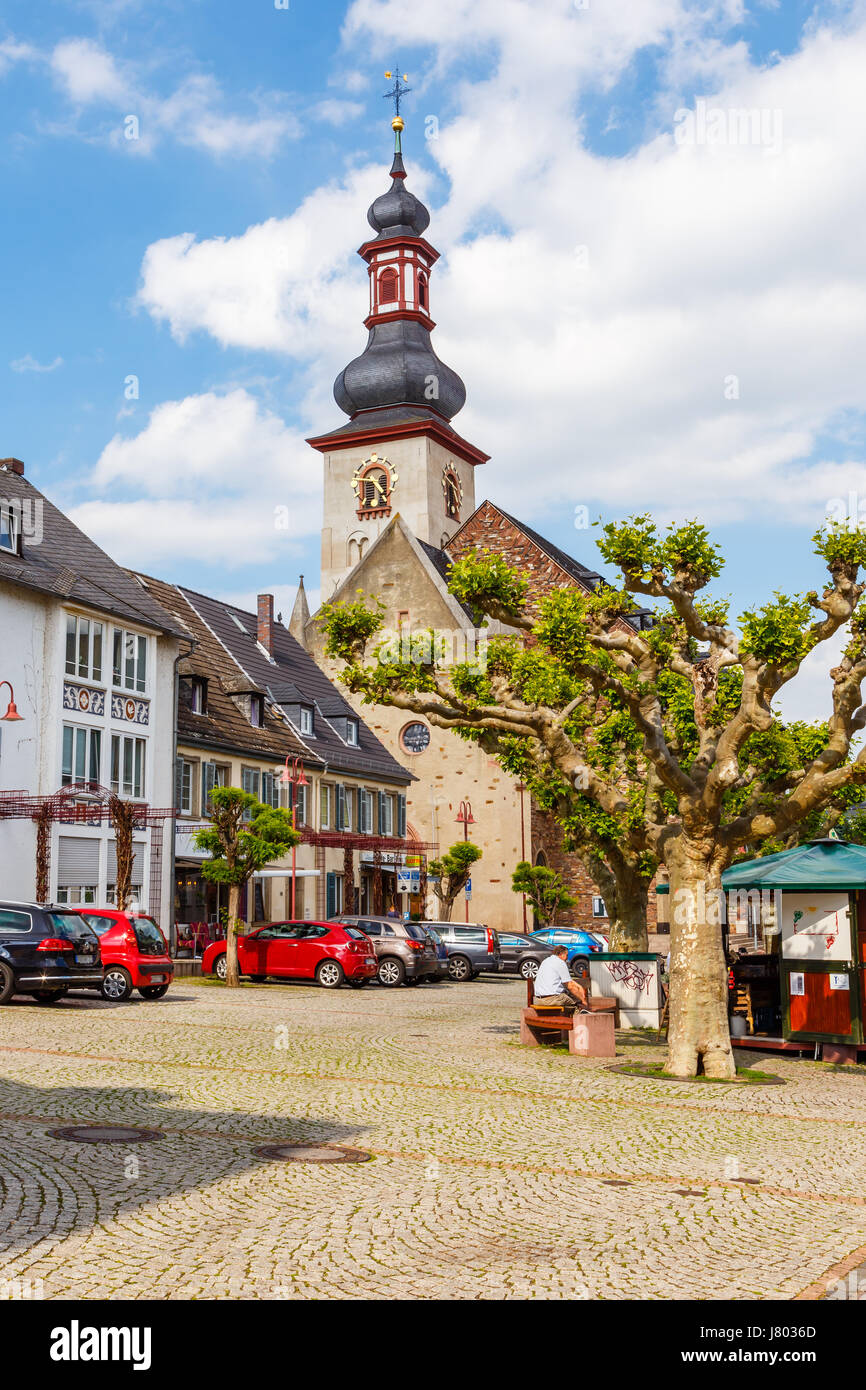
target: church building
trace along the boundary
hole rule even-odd
[[[337,377],[333,395],[349,421],[308,441],[322,456],[324,476],[321,579],[323,602],[356,599],[358,591],[384,604],[384,626],[396,632],[435,630],[459,654],[474,650],[481,637],[469,613],[447,590],[450,564],[471,548],[497,550],[529,576],[535,594],[566,585],[591,589],[601,577],[488,500],[476,505],[476,472],[490,457],[459,434],[452,423],[467,399],[463,381],[434,351],[431,282],[439,254],[426,237],[430,213],[407,188],[402,151],[403,122],[399,114],[393,122],[396,144],[389,189],[374,201],[367,214],[371,232],[358,251],[370,269],[366,348]],[[561,870],[578,903],[562,920],[604,930],[607,920],[604,901],[578,861],[562,852],[557,827],[533,806],[524,790],[484,751],[404,711],[367,705],[349,694],[378,738],[417,779],[407,790],[408,835],[448,848],[466,833],[484,851],[472,874],[471,902],[455,904],[454,919],[484,922],[503,930],[533,929],[532,914],[510,887],[513,868],[522,858]],[[324,653],[324,637],[300,587],[290,628],[320,665],[337,675]],[[436,901],[431,893],[427,909],[435,911]]]

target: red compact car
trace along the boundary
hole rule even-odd
[[[337,988],[346,981],[356,989],[377,976],[377,962],[372,943],[357,927],[317,921],[291,922],[271,923],[238,938],[239,972],[260,983],[269,977],[314,980],[324,988]],[[226,979],[226,942],[220,941],[207,946],[202,959],[202,972]]]
[[[174,964],[170,957],[167,942],[153,917],[107,909],[79,909],[79,913],[99,938],[103,967],[102,997],[113,1002],[121,1002],[129,998],[134,988],[146,999],[158,999],[164,996],[173,978]]]

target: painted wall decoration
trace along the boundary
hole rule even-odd
[[[97,690],[65,682],[63,688],[63,709],[77,713],[87,713],[99,716],[104,715],[106,694],[104,690]]]
[[[113,694],[111,704],[111,710],[112,718],[145,726],[149,724],[149,701]]]
[[[852,959],[851,934],[848,893],[839,891],[808,893],[782,893],[782,955],[787,960],[806,960],[818,962],[847,961]]]

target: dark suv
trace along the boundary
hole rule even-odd
[[[340,915],[334,919],[338,924],[356,927],[371,940],[377,960],[377,978],[382,985],[391,987],[403,984],[414,985],[425,979],[438,977],[438,964],[435,944],[419,924],[381,916]]]
[[[48,908],[36,904],[0,901],[0,1005],[5,1005],[15,994],[28,994],[41,1003],[52,1003],[64,997],[71,987],[102,987],[103,971],[98,938],[77,912],[63,908]]]
[[[449,922],[431,922],[423,924],[432,926],[444,943],[448,954],[448,966],[450,979],[459,982],[474,979],[481,973],[498,973],[501,965],[501,954],[497,932],[483,924],[457,924]]]

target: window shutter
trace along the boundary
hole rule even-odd
[[[58,887],[79,887],[99,885],[99,857],[100,841],[83,837],[61,836],[59,842]],[[114,849],[113,844],[109,844],[109,850]]]
[[[380,791],[378,793],[378,834],[385,834],[384,826],[385,824],[385,795]]]
[[[216,778],[216,768],[214,763],[210,762],[206,762],[202,764],[202,815],[205,816],[209,815],[209,795],[215,786]]]
[[[174,807],[177,812],[181,812],[183,796],[183,786],[182,788],[184,760],[180,758],[176,759],[175,774],[175,794]]]
[[[144,859],[143,846],[133,846],[133,859],[131,879],[131,884],[143,887],[143,881]],[[108,848],[107,882],[111,884],[116,882],[117,872],[117,861],[116,844],[113,840],[109,840]]]
[[[406,796],[398,793],[397,802],[397,836],[404,839],[406,835]]]

